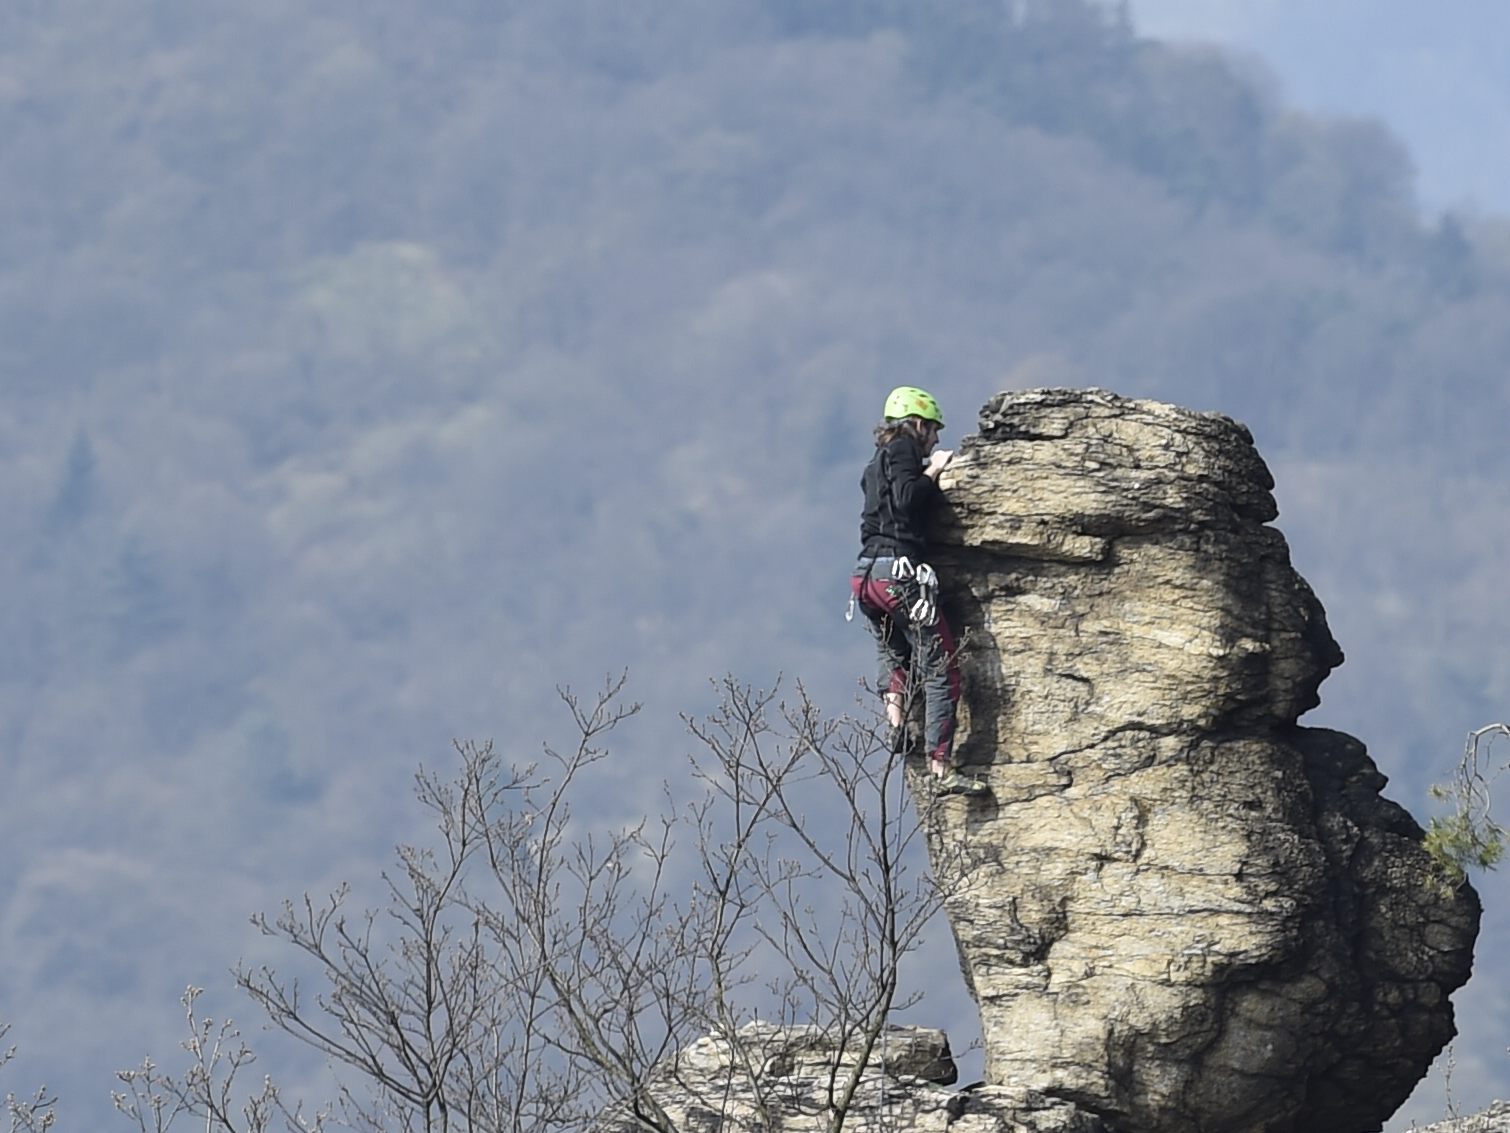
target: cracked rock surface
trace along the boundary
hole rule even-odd
[[[1510,1102],[1497,1101],[1482,1111],[1467,1117],[1458,1117],[1431,1124],[1420,1129],[1418,1133],[1510,1133]]]
[[[1468,978],[1480,907],[1471,888],[1444,893],[1409,814],[1379,794],[1386,781],[1355,738],[1296,725],[1341,657],[1316,597],[1291,566],[1271,493],[1273,482],[1246,429],[1227,418],[1096,391],[1045,390],[997,395],[943,477],[948,506],[933,535],[953,622],[963,633],[966,688],[956,759],[992,785],[992,798],[943,800],[928,812],[935,868],[951,890],[946,906],[984,1026],[988,1085],[1066,1101],[1120,1133],[1286,1133],[1375,1130],[1403,1101],[1454,1032],[1449,994]]]
[[[858,1057],[821,1027],[775,1026],[756,1022],[741,1027],[732,1043],[708,1037],[689,1045],[665,1065],[652,1090],[676,1129],[689,1133],[829,1133],[832,1127],[831,1095]],[[844,1129],[883,1133],[1109,1133],[1104,1124],[1071,1103],[1030,1089],[977,1085],[958,1092],[943,1088],[955,1081],[957,1072],[946,1036],[941,1031],[915,1027],[891,1027],[867,1065],[845,1120]],[[604,1124],[603,1133],[634,1133],[644,1127],[625,1117]]]

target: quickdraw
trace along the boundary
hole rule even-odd
[[[913,584],[911,588],[917,595],[908,608],[909,619],[915,624],[923,626],[934,626],[938,619],[938,596],[939,580],[935,570],[927,563],[913,564],[908,557],[903,556],[893,560],[892,579]]]

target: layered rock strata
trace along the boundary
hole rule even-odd
[[[1121,1133],[1289,1133],[1374,1130],[1398,1107],[1454,1031],[1448,994],[1468,978],[1479,909],[1472,889],[1444,890],[1408,813],[1379,795],[1385,780],[1356,739],[1296,724],[1341,656],[1316,597],[1292,567],[1275,519],[1272,478],[1245,428],[1227,418],[1090,390],[1004,393],[988,403],[943,480],[949,504],[933,535],[947,604],[964,639],[966,691],[956,758],[992,785],[988,800],[945,799],[928,811],[935,868],[951,889],[946,907],[984,1026],[988,1082],[1066,1101]]]
[[[676,1129],[689,1133],[829,1133],[833,1119],[833,1096],[863,1056],[835,1041],[830,1033],[818,1027],[786,1027],[752,1022],[739,1030],[731,1042],[706,1037],[686,1047],[665,1065],[649,1089]],[[882,1133],[1109,1133],[1103,1123],[1073,1104],[1027,1088],[977,1086],[961,1091],[946,1089],[958,1076],[946,1036],[941,1031],[916,1027],[890,1027],[865,1063],[858,1087],[845,1110],[844,1128]],[[633,1133],[644,1128],[626,1117],[605,1120],[602,1133]]]

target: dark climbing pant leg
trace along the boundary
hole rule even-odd
[[[935,624],[930,626],[909,627],[908,632],[915,660],[914,669],[925,691],[925,746],[931,758],[947,762],[951,760],[958,703],[961,693],[961,680],[956,657],[956,642],[947,620],[940,614]]]

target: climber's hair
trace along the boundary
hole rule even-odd
[[[874,428],[874,434],[877,448],[883,447],[904,434],[921,444],[923,431],[931,422],[917,415],[904,418],[887,418]]]

